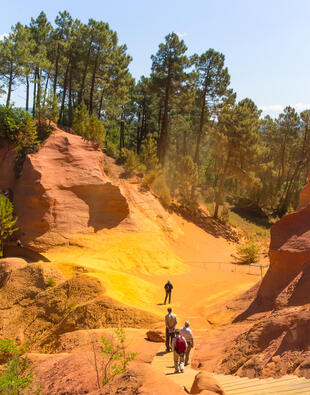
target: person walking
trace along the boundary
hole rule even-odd
[[[176,336],[172,341],[172,348],[174,361],[175,373],[179,372],[184,373],[184,360],[187,347],[187,343],[184,337],[180,335],[180,330],[176,328],[175,332]]]
[[[166,333],[166,352],[169,352],[170,350],[172,341],[174,337],[175,328],[177,324],[177,319],[176,315],[172,313],[172,308],[168,307],[170,308],[167,309],[168,313],[165,317]]]
[[[164,287],[166,294],[164,303],[165,305],[168,298],[169,296],[169,305],[171,302],[171,294],[173,287],[173,286],[170,281],[169,279],[166,284],[165,283]]]
[[[185,365],[186,367],[189,363],[189,358],[191,349],[194,347],[194,337],[192,331],[189,327],[190,327],[190,322],[186,320],[183,328],[181,328],[180,333],[185,339],[187,343],[187,346],[185,354]]]

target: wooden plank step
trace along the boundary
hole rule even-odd
[[[266,382],[262,382],[262,380],[258,379],[252,379],[246,382],[237,382],[233,384],[224,383],[222,384],[221,382],[222,387],[228,390],[241,389],[250,386],[255,386],[264,384],[268,384]]]
[[[308,389],[310,394],[310,383],[304,382],[297,382],[288,386],[287,385],[286,391],[289,392],[294,393],[292,392],[298,389]]]
[[[223,384],[223,388],[227,394],[231,395],[236,394],[234,395],[241,394],[252,394],[252,392],[257,391],[261,391],[261,394],[272,393],[278,393],[275,391],[279,391],[277,392],[282,395],[283,391],[285,391],[288,387],[288,383],[293,381],[291,380],[283,381],[281,380],[280,382],[266,383],[263,379],[261,383],[256,383],[258,382],[251,384],[251,383],[246,387],[240,388],[234,387],[236,388],[226,388]],[[297,386],[301,384],[295,383],[293,383]]]

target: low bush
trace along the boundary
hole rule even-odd
[[[139,157],[134,151],[130,150],[129,149],[127,157],[124,164],[125,174],[127,177],[134,175],[136,173],[140,172],[140,173],[144,171],[145,169],[144,165],[141,164],[139,160]]]
[[[27,112],[17,108],[0,106],[0,137],[5,139],[10,143],[15,145],[16,157],[16,170],[18,174],[22,167],[26,155],[36,152],[40,146],[40,140],[37,133],[37,127],[33,118]]]
[[[128,364],[135,359],[137,353],[128,353],[126,343],[125,345],[126,338],[124,330],[121,327],[115,330],[113,339],[110,340],[101,336],[101,358],[99,357],[95,348],[94,342],[92,342],[93,347],[94,365],[96,373],[98,390],[109,384],[116,376],[127,373],[128,368]],[[102,359],[102,361],[98,360]]]
[[[73,121],[72,126],[76,134],[77,134],[86,139],[97,142],[102,149],[104,145],[105,135],[105,131],[104,126],[102,121],[97,118],[93,115],[90,115],[84,103],[83,103],[73,111]]]
[[[106,154],[111,157],[115,159],[118,157],[119,151],[119,150],[116,144],[115,145],[112,141],[108,141],[106,145]]]
[[[47,283],[47,289],[51,288],[56,286],[56,281],[52,278],[48,278]]]
[[[169,189],[166,183],[165,178],[163,174],[161,174],[161,175],[157,177],[151,185],[151,189],[158,197],[163,205],[163,206],[168,207],[171,205],[171,197]]]
[[[31,361],[22,355],[26,350],[22,347],[17,347],[15,342],[12,340],[0,340],[0,362],[3,366],[0,372],[0,393],[7,395],[17,395],[29,393],[38,393],[33,387],[34,376],[33,375],[33,367]]]
[[[142,186],[146,188],[150,188],[152,184],[153,184],[155,180],[158,175],[158,172],[154,170],[149,170],[144,176],[142,182]]]
[[[124,165],[126,161],[129,154],[129,150],[126,148],[122,148],[119,153],[117,158],[116,163],[119,165]]]
[[[3,253],[3,245],[5,240],[9,237],[16,231],[19,229],[15,226],[17,219],[14,215],[13,208],[13,206],[9,199],[4,196],[0,194],[0,257],[2,257]]]
[[[237,247],[236,251],[237,253],[235,257],[240,264],[249,264],[257,262],[259,259],[261,250],[261,246],[257,242],[252,239],[251,239],[238,246]]]

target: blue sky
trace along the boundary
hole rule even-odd
[[[164,40],[165,35],[173,31],[183,37],[188,48],[188,54],[201,53],[210,48],[224,53],[231,78],[231,87],[238,93],[238,100],[249,96],[261,109],[275,117],[285,105],[292,105],[299,111],[310,107],[310,0],[186,0],[156,0],[89,0],[85,1],[73,0],[55,0],[51,1],[33,0],[1,0],[0,35],[7,33],[16,22],[29,23],[31,16],[36,17],[42,9],[52,22],[59,11],[68,10],[74,18],[87,22],[89,17],[107,22],[113,30],[117,31],[120,43],[127,43],[128,53],[134,58],[129,68],[136,80],[142,75],[149,75],[151,64],[150,56],[157,51],[158,44]],[[13,96],[15,103],[20,106],[24,103],[22,90],[18,89]]]

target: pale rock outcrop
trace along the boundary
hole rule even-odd
[[[211,394],[218,394],[223,395],[225,394],[223,390],[211,374],[205,371],[201,371],[196,375],[190,391],[190,394],[203,394],[207,393],[206,391]]]
[[[148,340],[152,342],[165,342],[165,336],[163,332],[159,330],[149,330],[146,334]]]
[[[129,213],[128,205],[118,186],[113,185],[104,173],[103,164],[104,159],[103,154],[97,145],[78,136],[56,129],[48,138],[38,152],[27,156],[20,176],[14,186],[14,206],[18,219],[18,225],[20,229],[20,238],[23,244],[29,244],[40,250],[54,245],[67,244],[71,234],[95,232],[102,229],[115,227],[127,217]]]

